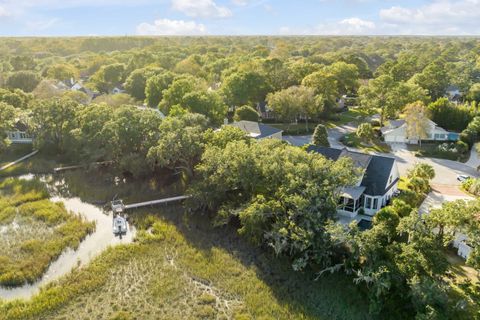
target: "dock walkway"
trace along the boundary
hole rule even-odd
[[[181,201],[187,199],[191,197],[190,195],[181,195],[183,196],[179,196],[149,201],[137,203],[132,204],[124,205],[125,210],[137,208],[141,207],[150,206],[161,204],[165,204],[173,202]]]

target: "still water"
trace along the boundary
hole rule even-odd
[[[13,288],[5,288],[0,286],[0,299],[9,300],[21,298],[27,299],[39,292],[40,288],[68,273],[74,268],[88,264],[94,258],[108,247],[133,242],[135,235],[135,227],[129,224],[128,233],[121,238],[114,236],[112,229],[112,214],[108,209],[108,204],[111,199],[116,196],[124,199],[126,203],[156,199],[173,195],[178,195],[182,187],[180,183],[172,183],[171,178],[164,181],[130,181],[99,172],[88,173],[78,171],[59,175],[47,175],[37,176],[29,174],[18,178],[29,179],[39,178],[47,184],[51,196],[51,200],[55,202],[63,202],[67,210],[83,215],[88,221],[95,221],[96,225],[95,231],[84,239],[76,250],[68,248],[62,253],[56,261],[52,262],[44,275],[35,283]]]

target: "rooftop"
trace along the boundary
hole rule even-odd
[[[283,130],[263,124],[258,122],[248,121],[242,120],[229,125],[236,127],[249,134],[252,138],[259,139],[269,137],[277,133],[283,132]]]

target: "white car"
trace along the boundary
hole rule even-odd
[[[471,178],[470,176],[466,175],[458,175],[457,178],[458,181],[462,182]]]

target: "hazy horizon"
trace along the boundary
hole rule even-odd
[[[0,0],[0,37],[33,36],[47,37],[94,36],[247,36],[280,36],[284,35],[303,36],[325,35],[332,36],[480,36],[480,0],[430,0],[412,1],[344,0],[340,1],[322,0],[308,0],[297,3],[289,1],[259,0],[105,0],[96,1],[88,0],[60,1],[56,0]]]

